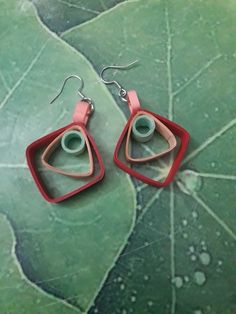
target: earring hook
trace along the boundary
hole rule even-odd
[[[84,86],[84,82],[82,78],[80,76],[76,75],[71,75],[67,77],[66,77],[64,81],[60,91],[59,92],[53,99],[50,103],[51,104],[61,95],[68,80],[72,78],[74,78],[80,80],[81,84],[81,85],[77,92],[80,97],[81,97],[83,101],[85,101],[89,103],[91,107],[91,112],[95,111],[94,110],[94,107],[92,103],[92,99],[85,96],[82,92],[82,90]]]
[[[104,72],[109,69],[127,70],[128,69],[138,62],[140,61],[138,60],[136,60],[126,65],[112,65],[104,67],[100,73],[100,77],[103,83],[107,85],[112,85],[112,84],[116,85],[119,90],[119,96],[123,99],[121,100],[127,101],[125,97],[126,97],[127,93],[127,91],[115,80],[111,80],[109,81],[104,79]]]

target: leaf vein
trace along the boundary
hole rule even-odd
[[[145,215],[149,209],[153,204],[155,201],[159,199],[161,192],[162,194],[163,189],[159,189],[153,196],[146,204],[142,209],[142,211],[137,220],[137,224],[139,224],[142,219]]]
[[[27,168],[27,165],[25,163],[15,164],[11,164],[1,163],[0,166],[0,168],[5,169],[19,169],[23,168],[23,169]]]
[[[177,96],[179,94],[184,90],[192,83],[196,80],[206,71],[218,60],[222,57],[222,54],[217,54],[216,56],[211,59],[198,71],[184,84],[175,91],[173,93],[173,97]]]
[[[234,180],[232,181],[236,180],[236,176],[234,175],[221,174],[213,173],[202,173],[196,172],[196,175],[200,177],[211,178],[217,179],[230,180]]]
[[[172,66],[171,62],[172,52],[172,37],[171,33],[170,24],[169,13],[167,5],[165,8],[166,32],[167,32],[167,56],[166,60],[167,66],[167,88],[169,101],[168,102],[168,116],[171,121],[173,118],[173,101],[172,82]]]
[[[21,76],[17,81],[15,84],[9,91],[0,105],[0,109],[2,109],[6,104],[10,98],[14,93],[16,90],[24,80],[26,77],[30,72],[39,59],[48,42],[48,39],[42,46],[40,50],[37,53],[33,59],[30,63],[26,70],[25,70]]]
[[[77,5],[78,4],[73,4],[63,0],[58,0],[58,2],[72,8],[79,9],[85,12],[92,13],[97,15],[101,13],[101,11],[99,11],[87,8],[86,7]]]
[[[194,150],[186,157],[182,163],[183,166],[185,164],[194,158],[201,152],[223,135],[223,134],[236,125],[236,118],[229,122],[223,127],[213,135],[208,138],[199,146]]]
[[[192,193],[191,195],[205,210],[228,234],[229,235],[230,235],[233,240],[236,241],[236,235],[230,228],[223,220],[223,219],[218,216],[201,198],[195,193]]]
[[[176,292],[174,284],[175,274],[175,234],[174,230],[175,222],[175,208],[174,204],[175,194],[174,196],[173,182],[170,186],[170,238],[171,242],[170,251],[171,263],[170,267],[171,275],[171,281],[172,285],[171,294],[171,314],[173,314],[175,313],[176,305]]]

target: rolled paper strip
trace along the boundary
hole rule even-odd
[[[94,171],[94,165],[93,154],[90,145],[90,140],[88,139],[88,135],[86,134],[86,130],[81,126],[74,124],[75,125],[70,125],[70,127],[62,132],[62,133],[56,136],[49,144],[44,151],[41,157],[42,164],[49,170],[66,176],[77,178],[83,178],[88,177],[92,175]],[[54,166],[49,162],[50,157],[53,152],[61,142],[61,140],[64,134],[67,133],[72,130],[75,131],[79,131],[83,136],[85,140],[85,143],[87,148],[89,160],[89,171],[85,172],[69,172]]]
[[[187,148],[189,140],[189,133],[183,128],[177,124],[153,112],[143,109],[141,109],[136,92],[134,91],[128,91],[126,97],[131,113],[131,115],[124,128],[120,136],[115,148],[113,159],[116,165],[120,168],[127,173],[148,184],[152,185],[156,187],[162,187],[166,186],[172,182],[177,171],[183,158]],[[168,153],[170,148],[172,150],[178,137],[179,144],[176,150],[172,164],[168,173],[164,181],[157,181],[157,179],[142,174],[142,173],[135,169],[125,162],[123,157],[126,157],[126,159],[130,159],[129,152],[129,136],[131,135],[132,129],[133,120],[136,118],[136,114],[140,114],[140,113],[148,115],[156,119],[156,127],[158,132],[166,139],[169,144],[169,149],[164,152],[160,152],[162,156],[167,153]],[[156,155],[154,156],[148,156],[143,158],[155,157],[151,159],[153,160],[160,156]],[[123,145],[126,140],[126,152],[124,152],[124,145]],[[164,124],[165,130],[163,127]]]
[[[152,137],[154,133],[156,127],[154,119],[153,118],[147,115],[139,115],[134,121],[132,127],[132,134],[135,140],[143,143],[149,141]]]
[[[141,110],[131,119],[130,124],[127,133],[125,149],[125,153],[126,159],[129,162],[140,163],[150,161],[161,157],[165,155],[171,151],[177,146],[177,142],[175,136],[166,125],[161,122],[159,118],[158,120],[155,115],[145,111]],[[144,114],[154,120],[155,124],[155,128],[158,133],[167,141],[169,147],[166,149],[153,155],[148,156],[144,157],[135,158],[131,156],[130,151],[130,139],[132,128],[134,122],[139,116],[143,116]]]
[[[105,169],[103,161],[96,144],[94,140],[86,129],[84,123],[72,123],[63,127],[44,136],[38,139],[32,143],[27,147],[26,154],[27,161],[30,171],[37,186],[40,192],[44,198],[48,201],[52,203],[58,203],[63,201],[85,190],[99,182],[103,178],[105,173]],[[83,134],[86,144],[88,153],[90,168],[87,173],[74,173],[63,171],[63,169],[56,168],[48,163],[51,154],[61,143],[61,139],[64,133],[69,131],[70,129],[74,129],[78,130]],[[61,194],[57,196],[47,187],[50,186],[50,182],[45,182],[38,168],[38,164],[36,162],[38,155],[45,147],[45,149],[41,157],[42,164],[49,170],[68,176],[78,178],[87,177],[91,176],[88,180],[84,181],[82,187],[80,182],[78,186],[64,194]],[[94,167],[93,154],[96,159],[96,171],[94,174]]]
[[[85,149],[86,145],[85,146],[85,141],[84,137],[81,132],[80,132],[76,130],[70,130],[72,131],[65,132],[63,136],[62,135],[61,144],[62,148],[66,153],[75,155],[79,155],[83,153]]]

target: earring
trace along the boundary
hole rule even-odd
[[[177,124],[153,112],[141,108],[141,106],[136,91],[133,90],[127,91],[115,80],[108,81],[104,79],[104,72],[109,69],[116,69],[121,70],[128,69],[137,62],[137,60],[127,65],[123,66],[112,65],[103,68],[100,74],[101,79],[105,84],[110,85],[114,84],[119,89],[119,95],[124,102],[127,103],[130,111],[130,116],[121,134],[116,146],[113,159],[116,165],[124,171],[146,183],[158,187],[162,187],[166,186],[172,182],[182,160],[188,144],[189,138],[188,132],[183,128]],[[148,167],[147,162],[160,160],[171,154],[174,156],[173,162],[164,180],[161,180],[149,177],[141,173],[137,170],[138,166],[144,166]],[[135,145],[139,144],[142,147],[152,141],[155,135],[161,136],[165,141],[165,148],[158,152],[143,156],[132,156],[131,138]],[[152,167],[152,172],[156,168]]]
[[[68,125],[57,130],[35,141],[28,146],[26,150],[26,157],[29,168],[36,184],[43,197],[48,201],[54,203],[58,203],[67,199],[90,187],[103,179],[105,173],[105,169],[102,158],[94,140],[87,130],[86,125],[90,116],[94,111],[94,106],[91,99],[86,97],[82,92],[82,89],[84,84],[82,78],[76,75],[71,75],[66,78],[59,93],[51,102],[52,103],[61,95],[67,81],[72,78],[80,80],[81,84],[78,94],[81,98],[81,99],[76,105],[73,117],[73,122]],[[40,170],[37,166],[36,159],[39,154],[39,162],[40,166],[43,166],[43,172],[47,171],[52,174],[65,176],[73,181],[73,185],[76,178],[77,186],[70,191],[67,191],[61,195],[54,195],[50,192],[46,182],[43,179]],[[72,171],[68,171],[61,166],[55,166],[52,160],[54,159],[59,150],[67,158],[71,158],[76,166],[81,166],[80,161],[84,154],[87,154],[87,158],[89,162],[89,170],[78,172]]]

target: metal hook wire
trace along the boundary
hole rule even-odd
[[[104,67],[100,73],[100,77],[103,83],[107,85],[112,85],[112,84],[116,85],[119,90],[119,94],[122,99],[122,100],[127,101],[125,97],[126,97],[127,91],[115,80],[111,80],[109,81],[104,79],[104,72],[109,69],[127,70],[128,69],[138,62],[140,60],[136,60],[126,65],[112,65]]]
[[[94,106],[93,106],[91,98],[86,97],[82,92],[82,90],[84,86],[84,82],[82,78],[80,76],[76,75],[71,75],[67,77],[66,78],[64,81],[60,91],[59,92],[53,99],[50,103],[51,104],[61,95],[66,84],[69,79],[74,78],[79,79],[81,83],[81,85],[77,92],[80,97],[81,95],[82,100],[88,102],[91,106],[91,112],[94,111]]]

